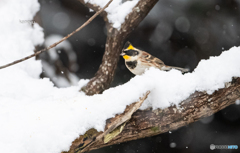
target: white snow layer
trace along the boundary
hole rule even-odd
[[[106,90],[102,95],[87,96],[83,93],[78,92],[81,86],[87,83],[87,80],[81,80],[78,86],[74,86],[67,88],[55,88],[49,79],[38,79],[41,72],[41,63],[33,58],[22,63],[0,70],[0,148],[1,152],[14,153],[58,153],[68,150],[73,140],[90,128],[95,128],[100,131],[104,129],[106,119],[113,117],[115,114],[123,112],[126,106],[138,100],[146,91],[151,90],[148,100],[143,104],[142,109],[152,106],[154,108],[165,108],[172,104],[177,104],[186,98],[195,91],[206,91],[209,93],[224,87],[224,82],[230,82],[233,76],[240,77],[240,48],[235,47],[223,53],[218,57],[212,57],[208,60],[202,60],[193,73],[189,73],[182,75],[179,71],[173,70],[169,72],[163,72],[156,69],[152,68],[143,75],[135,77],[125,84]],[[4,0],[0,2],[0,14],[1,18],[0,23],[0,43],[0,65],[16,60],[32,53],[35,45],[43,42],[43,36],[42,29],[35,23],[33,28],[28,23],[20,23],[19,20],[31,20],[39,7],[37,0]]]
[[[127,1],[123,2],[123,0],[113,0],[113,1],[105,10],[107,13],[107,17],[110,23],[112,23],[114,28],[118,29],[119,30],[121,26],[122,23],[124,23],[125,19],[126,16],[131,12],[133,8],[139,1],[140,0],[135,0]],[[108,0],[84,0],[86,4],[87,2],[89,3],[97,5],[101,7],[102,8],[110,1]]]

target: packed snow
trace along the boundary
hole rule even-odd
[[[125,17],[131,12],[133,8],[139,1],[140,0],[123,1],[125,0],[113,0],[113,1],[105,10],[107,13],[107,17],[110,23],[112,23],[114,28],[119,29],[121,28],[121,24],[125,21]],[[84,3],[89,3],[94,4],[101,7],[102,8],[110,1],[108,0],[83,0],[86,2]]]
[[[104,129],[106,119],[113,117],[118,113],[122,113],[126,106],[138,100],[146,91],[150,90],[151,92],[148,98],[143,104],[142,109],[149,107],[158,108],[164,108],[173,104],[177,104],[188,97],[192,93],[196,91],[206,91],[210,94],[214,91],[224,87],[224,83],[231,81],[233,76],[240,77],[240,48],[234,47],[228,51],[223,52],[219,57],[212,57],[208,60],[202,60],[193,73],[189,73],[182,75],[179,71],[175,70],[168,72],[163,72],[153,68],[149,70],[144,74],[140,76],[136,76],[128,82],[124,84],[107,90],[102,94],[91,96],[87,96],[78,90],[89,81],[83,79],[79,81],[78,85],[66,88],[56,88],[49,79],[38,79],[42,69],[40,61],[36,61],[34,58],[13,66],[0,70],[0,138],[0,146],[1,152],[14,153],[58,153],[68,150],[73,140],[91,128],[95,128],[100,131]],[[19,1],[13,0],[0,1],[0,16],[2,17],[0,21],[0,28],[1,32],[0,39],[0,65],[8,63],[21,58],[32,53],[35,45],[43,43],[43,34],[42,29],[35,22],[33,28],[31,24],[18,22],[21,20],[31,20],[39,8],[38,0],[23,0]]]

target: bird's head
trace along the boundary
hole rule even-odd
[[[127,43],[125,44],[121,54],[119,55],[124,57],[123,58],[127,61],[129,61],[136,60],[140,53],[140,50],[139,50],[132,46],[133,45],[129,42],[125,42]]]

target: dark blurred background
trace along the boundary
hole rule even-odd
[[[159,0],[159,1],[137,28],[132,33],[128,39],[135,47],[146,51],[164,61],[165,64],[173,66],[187,67],[193,70],[201,59],[207,59],[211,56],[216,56],[220,55],[222,51],[227,50],[232,47],[240,45],[240,12],[239,10],[240,0]],[[234,150],[210,150],[210,144],[223,145],[238,145],[240,148],[240,105],[235,104],[211,116],[174,131],[153,137],[137,140],[103,148],[92,152],[93,153],[156,153],[160,152],[187,153],[217,152],[221,153],[236,152],[240,152],[240,149]],[[93,77],[101,62],[104,51],[106,38],[106,32],[105,23],[99,15],[95,20],[82,30],[70,38],[63,44],[39,56],[43,64],[43,72],[40,77],[49,77],[57,87],[64,87],[73,85],[77,83],[79,79],[84,79]],[[46,40],[45,45],[47,46],[55,42],[64,36],[70,33],[81,25],[94,14],[77,0],[39,0],[41,7],[38,17],[38,21],[44,30]],[[125,66],[122,57],[119,62],[114,81],[111,86],[122,84],[134,77]]]

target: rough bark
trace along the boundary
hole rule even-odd
[[[107,146],[117,144],[124,142],[138,139],[142,138],[157,135],[169,131],[174,130],[180,127],[185,126],[200,119],[201,118],[209,116],[219,111],[232,104],[234,104],[237,99],[240,99],[240,78],[233,79],[232,83],[227,83],[225,88],[217,91],[210,95],[204,92],[196,92],[180,103],[180,107],[172,106],[163,110],[159,109],[155,110],[150,109],[146,110],[139,110],[134,113],[131,118],[126,124],[122,132],[107,143],[104,143],[103,139],[97,141],[86,146],[83,151],[88,151],[101,148]],[[123,114],[118,115],[114,118],[107,120],[105,132],[107,130],[110,124],[127,112],[130,106],[128,106]],[[81,138],[75,140],[73,144],[79,144],[83,145],[88,141],[85,141],[83,136],[79,137]],[[69,152],[70,153],[82,152],[78,149],[79,145],[74,145]],[[102,132],[95,132],[95,136],[102,134]],[[95,141],[95,139],[90,140]]]
[[[106,16],[106,11],[101,14],[106,22],[107,26],[107,31],[108,31],[106,44],[105,47],[105,52],[103,57],[102,62],[98,70],[95,75],[89,82],[82,90],[88,95],[98,94],[109,88],[111,83],[113,80],[119,59],[120,56],[119,56],[122,50],[123,43],[127,37],[139,24],[142,21],[152,8],[157,2],[159,0],[140,0],[134,8],[133,8],[131,13],[125,18],[125,22],[122,24],[120,29],[119,30],[112,27],[112,24],[109,23]],[[80,2],[84,4],[88,7],[96,11],[99,10],[99,7],[95,5],[88,3],[85,4],[83,0],[79,0]]]
[[[104,140],[107,136],[107,141],[111,140],[113,138],[120,133],[121,129],[120,131],[118,128],[119,127],[125,128],[123,127],[125,126],[127,121],[131,119],[133,113],[137,111],[140,107],[144,101],[148,96],[150,92],[148,91],[144,96],[143,98],[139,98],[141,99],[137,102],[133,103],[129,106],[127,106],[127,107],[123,113],[115,116],[115,118],[109,119],[107,122],[104,132],[97,132],[96,130],[92,129],[89,130],[91,131],[86,131],[87,135],[81,137],[73,142],[71,147],[69,153],[78,153],[87,151],[90,146],[94,145],[94,143]],[[115,135],[110,133],[114,131],[115,130]]]

